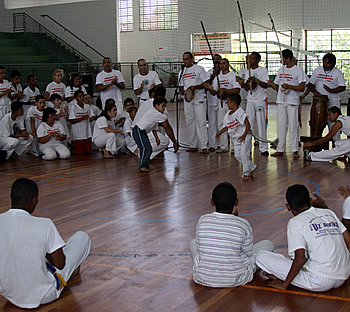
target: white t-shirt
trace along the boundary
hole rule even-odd
[[[262,87],[258,84],[257,83],[256,88],[252,90],[252,94],[250,94],[250,90],[248,91],[247,100],[250,101],[254,102],[259,101],[265,101],[266,97],[267,89]],[[258,67],[255,69],[251,69],[251,77],[255,77],[259,79],[261,81],[267,83],[267,82],[269,78],[267,69],[263,67]],[[249,78],[249,73],[245,80],[246,82]]]
[[[153,108],[144,113],[136,122],[136,116],[133,125],[137,125],[138,126],[140,130],[145,130],[147,134],[148,133],[151,132],[158,123],[161,123],[167,120],[167,116],[163,113],[160,112],[153,107]]]
[[[108,73],[104,71],[100,72],[96,77],[96,85],[100,84],[103,85],[107,85],[111,83],[115,78],[118,78],[118,83],[120,83],[125,82],[125,81],[120,71],[116,70],[112,70],[112,71]],[[106,100],[110,98],[114,99],[116,103],[122,103],[122,100],[121,91],[117,86],[113,85],[111,86],[105,90],[100,92],[100,95],[102,103],[102,107],[104,110]]]
[[[238,76],[242,78],[245,82],[249,77],[249,74],[248,69],[241,69],[238,74]],[[247,99],[248,93],[248,91],[241,87],[240,91],[240,95],[242,100]]]
[[[49,126],[46,122],[42,122],[39,126],[37,130],[37,137],[39,138],[47,136],[48,134],[52,134],[57,133],[61,135],[66,135],[65,129],[61,123],[55,120],[53,126]],[[58,140],[56,140],[56,137],[51,137],[48,142],[47,142],[43,144],[39,143],[40,146],[46,145],[55,146],[63,143],[62,141]]]
[[[57,84],[56,82],[51,82],[51,83],[47,85],[45,93],[46,92],[48,92],[50,96],[55,93],[55,94],[59,94],[63,99],[65,95],[65,91],[66,87],[65,84],[61,82],[62,83]]]
[[[342,125],[340,129],[338,129],[348,136],[350,136],[350,116],[346,116],[340,115],[337,119],[337,121],[340,121]]]
[[[103,116],[100,116],[96,121],[93,132],[93,140],[92,138],[93,142],[95,138],[108,134],[104,128],[108,127],[110,128],[114,128],[112,120],[107,120],[107,118]]]
[[[81,121],[77,123],[71,124],[71,136],[73,140],[83,140],[92,137],[92,133],[89,119],[85,119],[87,120],[81,120]],[[77,104],[75,104],[71,109],[69,113],[69,119],[77,119],[87,115],[90,119],[93,116],[95,116],[92,111],[90,105],[86,104],[84,104],[84,108],[82,108]]]
[[[25,130],[24,124],[24,120],[23,116],[19,116],[14,120],[12,120],[11,116],[12,112],[8,113],[0,120],[0,136],[3,137],[9,137],[13,135],[14,135],[14,128],[18,128],[17,127],[21,130]]]
[[[92,111],[97,118],[101,113],[102,112],[99,107],[98,107],[95,105],[91,104],[90,106],[91,106]]]
[[[236,74],[233,72],[229,72],[225,74],[222,74],[222,71],[219,75],[220,88],[229,89],[234,89],[236,88],[241,89],[241,88],[240,84],[236,81]]]
[[[153,103],[154,99],[153,98],[144,102],[138,109],[134,119],[134,124],[146,113],[151,110],[154,109]],[[165,114],[168,119],[168,111],[166,107],[165,110],[163,114]]]
[[[11,88],[10,83],[6,80],[4,79],[2,83],[0,83],[0,94]],[[1,96],[0,99],[0,106],[7,106],[12,103],[11,102],[10,98],[8,97],[8,93],[7,95]]]
[[[343,204],[343,218],[349,220],[350,218],[350,196],[348,196],[345,200]]]
[[[249,259],[253,254],[253,238],[252,229],[248,221],[232,214],[227,214],[215,212],[201,216],[197,224],[196,231],[197,255],[194,260],[193,271],[193,280],[197,283],[211,287],[233,287],[248,283],[253,279],[253,265]]]
[[[24,97],[20,100],[23,102],[29,102],[34,104],[36,96],[40,94],[40,90],[39,89],[35,87],[35,91],[32,91],[29,86],[25,88],[23,92],[24,93]]]
[[[68,86],[65,90],[65,98],[67,98],[73,96],[76,91],[80,89],[80,90],[84,92],[84,96],[85,95],[87,94],[86,90],[83,85],[79,88],[80,87],[73,87]],[[70,109],[73,105],[77,103],[77,102],[74,97],[68,104],[69,108]]]
[[[161,84],[161,82],[158,75],[155,71],[149,71],[147,75],[141,75],[140,73],[134,76],[133,81],[134,86],[134,90],[139,89],[143,80],[145,82],[144,87],[142,91],[143,92],[138,95],[138,97],[144,100],[148,100],[149,98],[149,94],[148,92],[152,84],[157,85]]]
[[[294,258],[294,252],[298,249],[305,249],[308,259],[304,266],[308,271],[315,275],[320,277],[338,280],[347,280],[350,274],[350,254],[348,250],[342,234],[346,229],[337,217],[334,212],[328,209],[316,208],[312,207],[307,210],[293,217],[288,223],[287,231],[288,245],[288,254]]]
[[[246,118],[248,118],[248,116],[246,112],[240,107],[235,111],[235,112],[230,115],[231,111],[228,111],[224,117],[223,121],[223,125],[228,128],[228,133],[230,137],[234,138],[238,138],[244,134],[246,127],[244,123]]]
[[[305,73],[298,67],[294,65],[293,67],[289,68],[286,66],[284,66],[284,79],[283,78],[283,70],[281,67],[277,74],[274,82],[279,86],[276,103],[281,104],[285,104],[300,105],[300,95],[303,93],[293,90],[289,89],[285,92],[282,92],[282,84],[285,83],[290,85],[297,86],[302,82],[306,82]]]
[[[15,305],[24,308],[35,308],[39,306],[42,300],[52,289],[56,289],[56,281],[52,273],[47,270],[46,263],[46,253],[50,254],[62,247],[66,244],[61,237],[52,221],[47,218],[41,218],[32,216],[26,211],[19,209],[11,209],[0,215],[0,234],[1,238],[0,243],[0,293],[11,302]]]
[[[322,85],[325,85],[332,89],[341,86],[346,86],[346,85],[343,73],[339,69],[335,67],[330,71],[326,72],[322,65],[313,72],[309,82],[314,85],[315,85],[316,91],[323,95],[327,95],[330,100],[340,100],[340,93],[331,93],[324,89]]]
[[[23,90],[21,84],[19,83],[18,82],[17,86],[14,86],[11,81],[10,84],[12,90],[11,95],[13,96],[17,94]],[[12,99],[12,102],[17,101],[16,97],[13,101]]]
[[[190,67],[186,67],[184,68],[182,76],[180,80],[181,71],[179,74],[179,79],[180,79],[178,84],[179,86],[183,86],[185,91],[186,91],[188,87],[193,86],[201,85],[204,82],[208,80],[207,74],[204,69],[204,68],[198,65],[193,65]],[[205,89],[203,88],[201,89],[196,89],[195,91],[195,95],[194,99],[203,99],[205,96]]]
[[[38,127],[42,122],[43,111],[39,111],[36,106],[31,106],[28,111],[27,114],[27,120],[30,120],[30,118],[34,118],[35,120],[35,129],[38,129]]]

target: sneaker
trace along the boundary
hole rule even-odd
[[[216,152],[217,153],[226,153],[229,151],[225,149],[222,149],[221,147],[217,149]]]

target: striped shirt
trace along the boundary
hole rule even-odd
[[[197,254],[194,264],[193,271],[193,279],[196,283],[211,287],[232,287],[242,285],[250,282],[253,278],[253,265],[249,259],[253,254],[253,238],[251,226],[247,220],[232,214],[228,214],[213,212],[214,213],[204,215],[199,219],[196,230]]]

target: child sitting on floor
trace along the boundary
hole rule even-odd
[[[248,221],[238,216],[238,212],[237,208],[238,202],[236,190],[232,184],[225,182],[217,185],[212,192],[211,204],[217,211],[201,216],[197,224],[196,231],[196,239],[193,239],[190,244],[190,252],[193,263],[193,280],[199,284],[210,287],[234,287],[248,283],[253,279],[253,275],[256,270],[255,259],[255,255],[258,250],[266,250],[273,251],[274,247],[273,243],[266,240],[253,245],[253,238],[252,229]]]

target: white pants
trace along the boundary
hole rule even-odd
[[[250,134],[249,133],[246,137],[244,142],[239,142],[235,137],[234,142],[234,155],[237,160],[241,163],[242,163],[243,169],[242,176],[249,176],[249,175],[252,171],[256,169],[256,165],[250,160],[250,154],[252,138]]]
[[[79,231],[72,235],[72,237],[67,241],[66,246],[62,249],[66,257],[65,265],[62,270],[56,269],[57,273],[61,274],[65,281],[67,282],[70,278],[72,274],[83,262],[89,254],[91,246],[91,241],[89,237],[85,232]],[[51,289],[43,299],[42,298],[41,304],[46,304],[51,302],[57,299],[60,295],[64,288],[56,291],[56,282]]]
[[[17,155],[21,155],[31,143],[32,143],[33,139],[32,135],[29,135],[29,139],[27,140],[21,137],[20,138],[6,137],[0,137],[0,149],[7,151],[7,155],[6,159],[10,159],[9,158],[14,151],[15,151]]]
[[[328,105],[328,109],[334,106],[337,107],[341,110],[341,105],[340,100],[329,100]],[[334,142],[340,140],[340,130],[338,130],[336,134],[332,137],[332,141]],[[331,122],[327,117],[327,122],[329,131],[330,131],[334,124],[334,122]]]
[[[60,159],[66,159],[70,157],[70,152],[68,148],[62,143],[58,143],[60,144],[53,145],[41,144],[39,148],[42,153],[45,154],[41,157],[45,160],[53,160],[57,158],[57,154]]]
[[[341,140],[335,141],[335,147],[330,150],[325,150],[318,152],[310,152],[310,156],[312,161],[330,161],[335,159],[343,155],[350,157],[350,139],[345,139]]]
[[[284,104],[278,104],[277,115],[277,135],[279,141],[277,147],[277,152],[285,152],[286,146],[286,141],[287,129],[289,128],[291,152],[297,152],[299,148],[299,135],[298,112],[298,105]]]
[[[271,241],[267,240],[262,240],[253,245],[253,253],[250,257],[249,255],[249,260],[251,263],[253,268],[253,272],[255,272],[257,268],[256,265],[256,256],[258,252],[263,250],[266,251],[270,251],[272,252],[275,248],[274,244]],[[196,256],[198,255],[197,248],[197,243],[196,239],[192,239],[190,243],[190,248],[189,246],[190,253],[192,260],[193,265],[197,264],[196,263]]]
[[[266,101],[248,101],[247,104],[246,110],[252,131],[254,129],[255,121],[255,117],[256,117],[258,133],[257,133],[259,137],[265,140],[267,140],[266,124]],[[259,141],[259,151],[264,152],[268,151],[268,143]]]
[[[152,153],[150,157],[150,159],[154,159],[156,156],[167,148],[170,142],[168,138],[164,135],[158,131],[157,130],[157,134],[161,144],[157,145],[156,141],[152,132],[148,133],[148,137],[151,145],[152,147]]]
[[[138,148],[138,147],[134,139],[133,138],[131,134],[131,136],[127,133],[125,133],[125,144],[128,149],[133,153],[135,154]]]
[[[228,110],[227,102],[223,101],[223,103],[222,101],[223,107],[221,107],[221,103],[217,104],[219,105],[218,114],[218,125],[219,131],[223,129],[225,126],[223,123],[224,116],[225,116],[229,109]],[[228,150],[228,134],[229,133],[225,132],[220,136],[220,148],[226,150]]]
[[[280,254],[267,251],[259,251],[256,256],[256,265],[264,271],[275,276],[284,282],[290,270],[293,261]],[[323,278],[315,275],[307,271],[301,270],[293,280],[291,284],[292,284],[298,287],[306,289],[312,291],[326,291],[330,289],[340,287],[346,280],[338,280]]]
[[[206,123],[206,104],[204,98],[199,99],[195,99],[190,102],[184,101],[184,112],[186,121],[187,129],[187,137],[190,149],[191,148],[207,149],[207,145],[208,137]]]
[[[117,153],[125,144],[125,142],[124,138],[121,134],[117,133],[110,132],[103,135],[93,138],[93,143],[99,148],[105,148],[105,150],[110,152],[113,155]]]
[[[219,130],[218,125],[218,107],[216,106],[212,106],[208,105],[208,117],[209,125],[208,130],[209,148],[214,148],[216,149],[218,145],[218,143],[216,139],[216,134]]]

